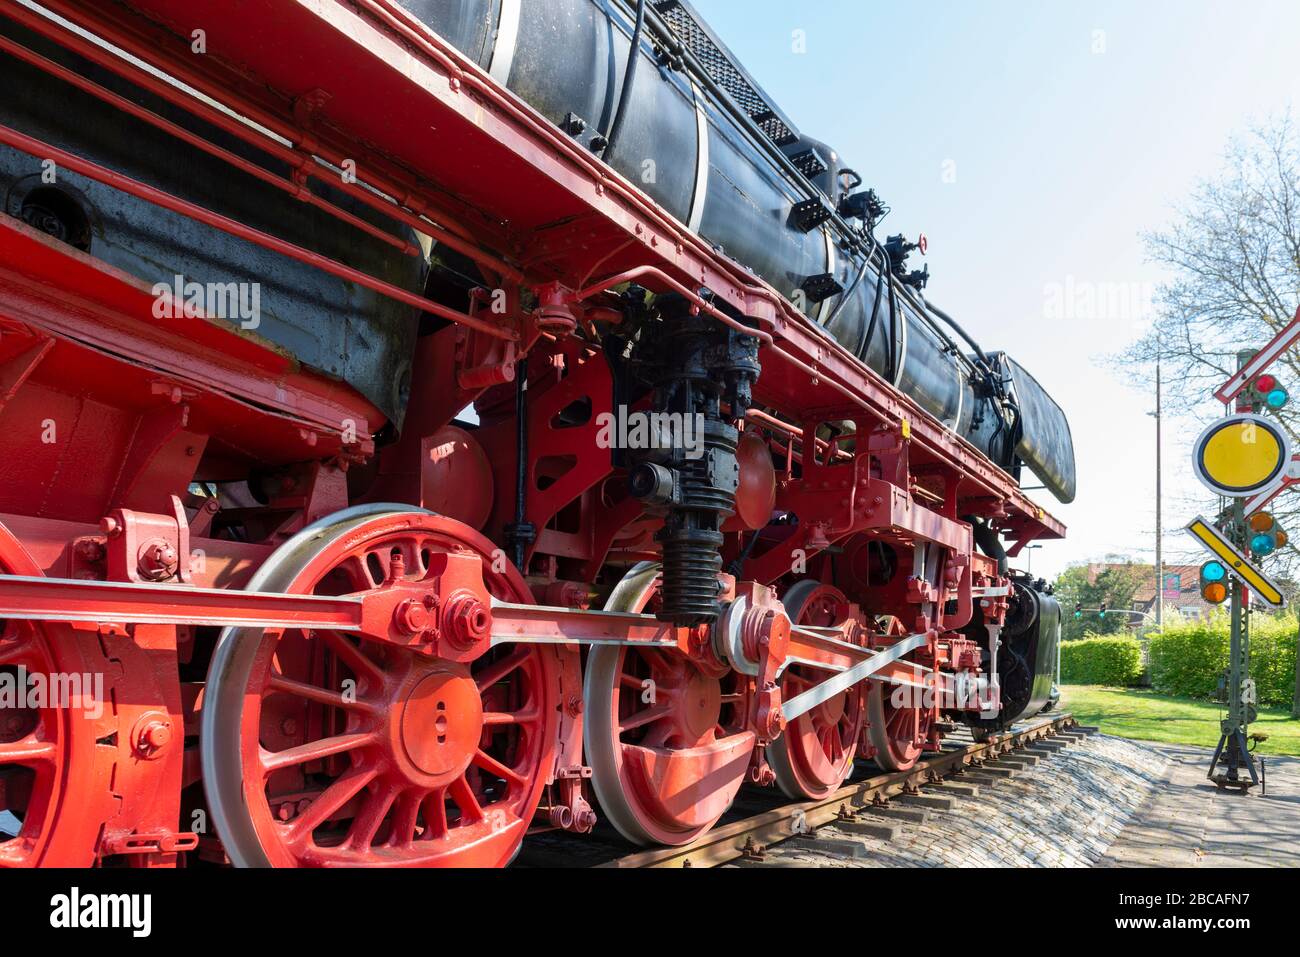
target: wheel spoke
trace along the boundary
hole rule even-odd
[[[618,729],[619,734],[625,733],[667,716],[671,713],[674,702],[670,701],[662,701],[640,711],[620,721]]]
[[[510,713],[506,712],[484,712],[483,717],[483,726],[499,726],[517,724],[530,724],[540,720],[540,712],[534,708],[523,711]]]
[[[364,591],[372,589],[378,586],[380,582],[374,580],[369,567],[363,556],[350,555],[339,564],[338,568],[346,572],[354,587],[354,591]]]
[[[828,729],[824,749],[832,765],[838,765],[843,757],[844,751],[843,744],[835,728]]]
[[[402,793],[397,800],[393,813],[391,831],[385,845],[391,847],[409,847],[414,840],[418,822],[418,816],[421,800],[416,792],[409,790]]]
[[[366,796],[360,813],[355,817],[349,830],[348,842],[356,848],[363,850],[371,846],[389,810],[398,796],[398,789],[391,787],[382,787]]]
[[[823,725],[814,724],[813,729],[813,734],[819,748],[825,753],[829,749],[830,731]]]
[[[277,673],[271,676],[267,684],[270,689],[303,698],[317,703],[373,715],[378,709],[370,702],[348,697],[341,693],[295,680]]]
[[[384,671],[345,636],[332,630],[320,630],[315,632],[343,663],[360,676],[365,675],[377,682],[383,682]]]
[[[445,837],[448,832],[448,824],[446,810],[446,788],[440,788],[430,793],[423,801],[423,811],[426,830],[424,837],[427,841]]]
[[[375,741],[374,733],[366,732],[333,736],[310,742],[278,752],[261,751],[261,762],[264,774],[268,775],[282,769],[348,752],[369,745]]]
[[[526,779],[518,773],[482,750],[478,750],[472,760],[474,765],[496,776],[518,784],[527,784]]]
[[[461,776],[449,786],[449,794],[460,810],[462,823],[474,823],[483,819],[484,813],[466,777]]]
[[[505,657],[494,663],[486,666],[480,673],[474,676],[478,688],[481,694],[502,680],[508,675],[526,662],[531,649],[525,646],[521,646]]]
[[[364,788],[378,773],[377,769],[371,768],[365,769],[353,768],[337,779],[310,803],[308,809],[290,824],[286,839],[289,844],[299,844],[309,839],[313,831],[326,821]]]
[[[650,667],[653,674],[660,680],[664,677],[675,677],[683,673],[685,669],[685,661],[680,656],[667,654],[662,649],[649,647],[637,648],[637,653],[643,658]]]

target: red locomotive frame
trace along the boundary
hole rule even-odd
[[[979,609],[994,632],[1006,611],[1009,581],[974,546],[966,515],[987,519],[1018,549],[1065,532],[1011,478],[838,345],[771,288],[717,252],[389,0],[135,0],[114,4],[45,0],[48,9],[279,135],[276,141],[29,9],[5,0],[0,12],[293,165],[288,191],[350,158],[361,181],[350,194],[466,255],[507,295],[508,312],[451,310],[2,126],[0,142],[451,320],[418,344],[410,405],[400,442],[375,450],[382,414],[354,391],[203,318],[155,319],[148,285],[4,215],[0,222],[0,615],[0,667],[104,675],[108,705],[98,717],[45,708],[0,733],[0,796],[27,808],[19,836],[0,844],[0,864],[176,864],[184,854],[245,864],[505,864],[531,828],[590,829],[597,812],[626,817],[636,840],[685,842],[709,827],[744,780],[770,781],[772,747],[805,794],[836,785],[858,749],[901,767],[939,741],[941,714],[970,708],[962,688],[980,669],[978,649],[958,633]],[[654,522],[614,487],[609,454],[594,441],[595,416],[610,409],[609,369],[573,331],[611,317],[609,290],[628,282],[684,297],[701,312],[760,340],[761,372],[746,430],[787,463],[742,492],[737,522],[775,506],[806,520],[728,580],[727,613],[714,627],[676,628],[644,613],[654,600]],[[242,519],[261,534],[239,541],[211,533],[220,503],[186,493],[212,461],[254,460],[277,477],[273,496]],[[491,396],[509,390],[522,356],[530,356],[525,519],[541,531],[521,569],[503,556],[516,476],[514,407]],[[640,713],[583,685],[583,648],[619,681],[651,680],[671,694]],[[912,573],[871,585],[870,542],[915,556]],[[230,629],[205,681],[181,678],[211,627]],[[593,751],[602,748],[625,792],[591,801]],[[635,565],[604,611],[590,607],[602,566]],[[916,709],[894,709],[885,690],[908,685],[936,692]],[[349,495],[347,475],[378,460],[376,481],[362,499]],[[579,399],[592,403],[587,425],[558,429],[554,417]],[[664,729],[655,747],[619,743],[634,721]],[[319,845],[313,833],[343,815],[352,821],[340,842]],[[813,582],[792,599],[791,554],[798,550]],[[449,424],[477,399],[484,421],[472,435]],[[855,435],[824,443],[819,425],[852,421]],[[0,51],[66,74],[7,39]],[[285,700],[318,703],[330,718],[309,717]],[[349,700],[330,684],[345,672],[356,685]],[[206,774],[207,804],[185,797]],[[212,55],[190,51],[198,29]],[[686,700],[703,688],[704,712]]]

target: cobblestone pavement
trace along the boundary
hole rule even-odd
[[[1213,750],[1186,746],[1150,745],[1169,759],[1166,774],[1158,793],[1131,820],[1100,863],[1104,867],[1248,867],[1259,866],[1300,868],[1300,758],[1267,756],[1266,788],[1256,788],[1248,793],[1221,791],[1206,778]]]
[[[946,784],[926,788],[920,799],[894,798],[889,811],[865,813],[863,825],[829,826],[768,848],[764,867],[1083,867],[1096,865],[1132,817],[1162,785],[1170,757],[1150,745],[1093,733],[1068,746],[1018,752],[988,766],[994,768],[1024,765],[1010,774],[974,769]],[[978,788],[974,796],[955,793],[955,788]],[[883,828],[893,828],[892,836],[875,834]],[[942,797],[952,794],[950,807]]]

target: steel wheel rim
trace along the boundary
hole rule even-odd
[[[272,703],[312,695],[318,704],[322,690],[294,675],[277,675],[280,665],[292,659],[295,633],[233,629],[224,633],[213,661],[203,719],[205,786],[215,822],[233,862],[240,866],[505,866],[517,850],[540,799],[556,730],[554,650],[529,646],[501,646],[469,666],[434,661],[407,651],[321,631],[314,635],[355,678],[354,699],[349,707],[330,698],[331,732],[286,748],[264,748],[262,740],[273,735],[281,712]],[[264,590],[319,584],[332,569],[331,588],[366,577],[367,556],[395,547],[402,548],[412,578],[424,574],[420,548],[468,548],[483,557],[489,590],[506,601],[531,602],[526,584],[512,565],[503,573],[491,573],[492,543],[459,522],[402,506],[371,506],[340,513],[300,534],[281,550],[286,556],[249,585]],[[304,807],[284,781],[297,775],[296,766],[325,769],[313,778],[314,794]],[[296,760],[312,747],[312,761]],[[346,536],[347,544],[327,550]]]
[[[819,799],[839,788],[850,775],[865,720],[865,710],[862,700],[862,685],[857,685],[797,718],[768,746],[768,758],[782,792],[792,799]],[[797,582],[782,598],[787,613],[795,624],[822,626],[837,625],[847,611],[848,599],[838,588],[812,580]],[[783,698],[788,699],[805,690],[827,673],[795,663],[783,674]]]
[[[640,684],[625,684],[642,665],[650,667],[650,676],[682,667],[695,689],[709,693],[708,682],[716,682],[720,714],[745,712],[741,686],[747,686],[747,679],[730,670],[721,678],[708,678],[685,659],[666,649],[636,649],[623,646],[596,646],[589,653],[584,679],[584,746],[592,771],[593,790],[607,819],[627,839],[635,844],[679,846],[690,843],[711,828],[729,807],[745,777],[755,737],[749,731],[731,731],[719,741],[744,758],[728,761],[705,795],[698,795],[704,816],[688,822],[686,815],[666,815],[662,803],[640,790],[643,783],[625,758],[634,744],[622,739],[627,735],[664,737],[663,726],[670,722],[667,717],[624,728],[631,707],[642,717],[648,709],[671,704],[639,705]],[[606,611],[641,611],[652,601],[660,568],[657,563],[642,563],[634,567],[617,586],[605,606]],[[670,656],[677,659],[678,665],[665,664]],[[727,719],[729,727],[734,724],[734,713]]]

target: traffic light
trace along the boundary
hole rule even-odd
[[[1200,572],[1200,593],[1202,597],[1208,604],[1217,605],[1222,604],[1228,597],[1227,569],[1222,563],[1216,560],[1211,560],[1202,566]]]
[[[1101,601],[1099,608],[1099,615],[1104,619],[1107,612],[1107,606],[1105,601]]]
[[[1076,602],[1076,608],[1075,606],[1074,616],[1076,620],[1083,618],[1083,607],[1081,602]]]
[[[1285,407],[1289,400],[1289,393],[1273,374],[1263,374],[1256,378],[1250,388],[1254,402],[1270,410],[1277,411]]]
[[[1249,548],[1253,556],[1262,558],[1272,554],[1287,544],[1289,538],[1269,512],[1257,512],[1249,517]]]

